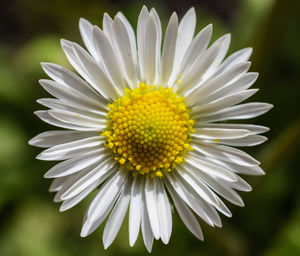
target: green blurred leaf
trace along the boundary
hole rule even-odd
[[[298,203],[297,207],[290,220],[283,228],[276,238],[273,243],[270,247],[265,253],[264,256],[296,256],[300,255],[300,203]]]

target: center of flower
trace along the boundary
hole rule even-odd
[[[128,170],[132,171],[133,175],[142,174],[149,174],[161,177],[167,172],[170,172],[177,164],[182,162],[187,151],[192,149],[189,144],[190,138],[190,134],[193,130],[194,121],[190,119],[189,110],[185,105],[184,98],[180,97],[169,88],[167,89],[156,86],[150,86],[140,83],[138,88],[132,90],[126,89],[124,96],[119,98],[115,103],[107,105],[110,110],[107,116],[107,128],[102,134],[107,139],[106,147],[111,148],[115,155],[115,159]]]

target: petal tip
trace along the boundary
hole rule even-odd
[[[68,40],[62,38],[61,40],[60,38],[60,42],[63,49],[65,49],[69,47],[70,48],[74,46],[75,44],[76,46],[76,44]]]
[[[51,176],[53,175],[51,175],[47,172],[48,173],[45,173],[43,177],[46,178],[53,178]]]
[[[46,79],[40,79],[38,80],[39,84],[43,86],[48,80]]]
[[[195,14],[195,7],[193,6],[187,11],[194,12]]]
[[[40,160],[44,160],[43,157],[43,153],[41,153],[35,157],[37,158],[35,159]]]
[[[261,175],[263,176],[266,175],[265,171],[261,170],[260,176]]]
[[[35,137],[31,139],[27,142],[27,143],[32,146],[36,146],[34,145],[35,143]]]
[[[88,236],[89,232],[88,234],[88,225],[87,227],[88,223],[88,219],[87,221],[86,219],[81,229],[80,236],[83,238],[87,236]]]
[[[82,230],[80,234],[81,237],[83,238],[87,236],[86,232]]]
[[[246,47],[245,50],[249,51],[250,55],[252,54],[253,50],[253,48],[251,47]]]
[[[141,8],[141,12],[146,12],[144,11],[148,12],[148,9],[146,5],[143,5],[142,10]],[[156,10],[153,8],[152,8],[152,9]]]
[[[104,238],[102,239],[103,241],[103,246],[105,250],[111,245],[111,242],[104,239]]]
[[[39,110],[32,113],[35,114],[33,115],[39,116],[39,115],[41,112],[41,110]]]
[[[64,212],[65,211],[69,209],[64,205],[62,204],[59,209],[60,212]]]
[[[80,17],[79,20],[79,25],[82,25],[86,22],[88,21],[84,18]]]
[[[43,69],[48,67],[51,63],[45,62],[40,62],[40,64]]]
[[[211,23],[207,25],[204,29],[209,31],[212,32],[213,28],[213,24]]]

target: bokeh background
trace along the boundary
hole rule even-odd
[[[84,17],[100,26],[104,11],[114,16],[117,11],[123,11],[135,28],[139,11],[143,4],[156,8],[165,27],[172,12],[176,11],[180,18],[192,5],[197,10],[197,31],[209,23],[214,23],[214,40],[226,32],[232,33],[232,42],[230,52],[249,46],[254,48],[251,71],[259,71],[260,76],[254,87],[261,89],[250,101],[264,101],[274,104],[274,108],[263,116],[250,121],[271,127],[271,131],[267,134],[269,141],[255,148],[246,150],[262,162],[266,175],[261,177],[246,177],[253,188],[252,193],[242,193],[246,206],[241,208],[228,204],[234,216],[230,219],[223,216],[223,229],[212,228],[202,223],[205,238],[205,242],[198,241],[183,225],[177,214],[173,214],[174,226],[170,243],[166,246],[160,242],[155,242],[152,255],[230,255],[237,256],[260,255],[300,255],[300,203],[299,190],[300,172],[299,168],[300,124],[299,113],[300,89],[300,0],[252,0],[150,1],[145,2],[117,0],[112,1],[80,0],[12,0],[1,1],[0,16],[0,256],[42,256],[147,255],[141,237],[133,248],[128,247],[128,224],[126,220],[114,244],[105,252],[101,240],[103,227],[85,239],[79,237],[84,211],[91,199],[89,198],[71,210],[62,213],[58,211],[59,205],[52,203],[53,194],[48,193],[49,180],[43,179],[43,174],[53,164],[34,160],[40,150],[29,146],[27,142],[30,138],[41,132],[52,128],[33,115],[34,111],[43,108],[34,101],[47,95],[38,84],[38,79],[46,77],[40,66],[41,61],[53,62],[70,67],[60,47],[60,37],[82,43],[79,35],[78,24],[79,17]]]

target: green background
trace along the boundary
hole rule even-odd
[[[249,122],[268,126],[272,129],[268,133],[269,141],[257,147],[245,150],[260,160],[267,175],[260,177],[245,177],[254,189],[249,193],[242,193],[246,206],[241,208],[228,204],[234,216],[229,219],[222,216],[223,228],[212,228],[201,222],[205,238],[204,242],[199,241],[184,227],[177,214],[173,214],[174,224],[170,243],[164,246],[160,240],[154,243],[152,255],[232,255],[236,256],[259,255],[300,255],[300,208],[299,185],[300,172],[299,168],[300,122],[299,116],[300,46],[300,1],[296,0],[226,0],[183,1],[144,1],[148,8],[155,7],[161,18],[164,29],[172,12],[176,11],[180,17],[193,5],[197,11],[197,31],[209,23],[214,23],[214,39],[229,31],[232,35],[231,52],[251,45],[254,49],[251,71],[257,71],[261,74],[254,87],[261,90],[249,101],[260,101],[272,103],[274,107],[270,112]],[[29,146],[27,142],[30,138],[41,132],[52,128],[33,115],[34,110],[43,109],[34,100],[48,96],[38,84],[38,79],[46,77],[40,66],[41,61],[53,62],[69,67],[59,43],[60,37],[81,43],[78,27],[79,17],[83,17],[100,26],[104,11],[114,16],[117,11],[123,11],[135,28],[142,2],[129,1],[13,0],[1,2],[0,17],[0,256],[23,256],[142,255],[147,254],[140,236],[133,249],[128,245],[128,224],[126,220],[116,240],[108,250],[104,251],[101,237],[104,226],[85,239],[79,237],[84,211],[91,199],[87,199],[79,205],[64,213],[58,211],[59,205],[52,203],[53,194],[48,193],[49,180],[43,179],[43,174],[53,163],[39,161],[34,159],[40,150]]]

